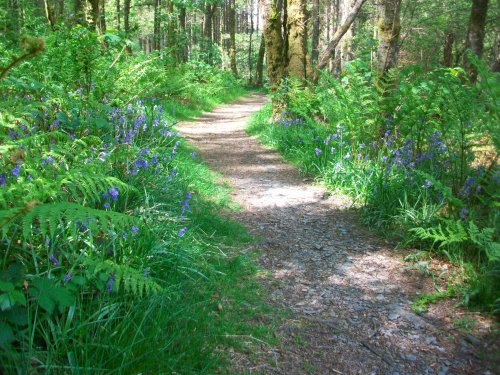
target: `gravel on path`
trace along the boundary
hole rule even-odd
[[[178,127],[182,134],[197,147],[206,163],[225,177],[234,187],[233,198],[243,209],[230,215],[245,224],[253,234],[263,238],[257,246],[263,251],[258,263],[270,274],[266,280],[270,303],[291,311],[290,316],[281,325],[276,334],[281,337],[279,346],[274,348],[263,345],[252,353],[232,353],[235,373],[298,374],[492,374],[480,359],[483,348],[499,345],[487,333],[493,329],[493,323],[477,314],[457,309],[451,300],[432,305],[426,314],[416,314],[410,309],[411,301],[419,293],[432,291],[432,280],[419,270],[411,269],[403,260],[403,253],[360,224],[348,198],[331,194],[300,174],[297,168],[285,162],[278,153],[259,144],[257,139],[246,134],[244,129],[251,114],[259,109],[268,99],[262,94],[253,94],[230,104],[221,106],[191,122],[182,122]],[[456,329],[456,321],[477,321],[473,334]],[[449,266],[443,264],[443,272]]]

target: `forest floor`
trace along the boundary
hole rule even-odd
[[[428,312],[418,314],[411,311],[411,304],[417,295],[434,291],[433,280],[425,271],[402,260],[410,250],[396,250],[395,246],[359,223],[358,216],[348,197],[332,194],[300,174],[297,168],[289,164],[276,152],[259,144],[257,139],[246,134],[245,127],[251,114],[259,109],[268,100],[263,94],[254,94],[227,105],[221,106],[191,122],[180,123],[178,128],[185,137],[197,147],[206,163],[221,174],[234,188],[233,197],[242,210],[227,214],[244,223],[254,235],[262,240],[254,245],[260,252],[259,263],[264,271],[262,278],[269,292],[268,303],[289,312],[276,330],[281,342],[276,348],[263,343],[253,345],[251,350],[231,353],[233,366],[230,373],[299,374],[491,374],[497,370],[491,354],[499,351],[498,341],[492,333],[495,323],[478,313],[458,308],[455,301],[449,299],[430,305]],[[433,269],[446,271],[451,265],[437,261],[432,264]]]

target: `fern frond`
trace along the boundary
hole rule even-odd
[[[23,207],[17,207],[12,209],[0,211],[0,227],[4,235],[15,225],[22,225],[23,238],[31,238],[33,234],[38,232],[43,235],[53,237],[58,230],[65,230],[69,227],[72,232],[76,232],[78,226],[83,225],[92,231],[97,231],[101,230],[105,232],[112,228],[116,230],[118,228],[122,229],[129,228],[135,223],[135,218],[125,214],[109,211],[104,211],[83,206],[75,203],[63,202],[47,204],[36,205],[36,204],[29,204]],[[33,230],[38,227],[38,231]]]
[[[114,284],[113,289],[118,290],[122,289],[126,293],[137,295],[141,297],[145,294],[148,295],[158,293],[162,291],[162,287],[149,277],[144,274],[144,272],[130,266],[121,264],[117,264],[110,260],[100,261],[89,258],[82,263],[88,267],[89,274],[94,277],[99,277],[101,273],[108,275],[112,273],[114,276]]]

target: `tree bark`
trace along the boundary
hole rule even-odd
[[[453,63],[453,46],[455,38],[455,36],[453,32],[449,32],[445,34],[445,39],[443,47],[443,65],[447,67],[451,67]]]
[[[116,0],[116,13],[117,29],[120,30],[121,30],[121,7],[120,0]]]
[[[471,13],[469,22],[469,26],[467,42],[467,46],[478,58],[482,58],[484,43],[486,21],[488,6],[488,0],[472,0]],[[471,81],[475,82],[477,78],[477,70],[466,56],[465,63],[465,67],[469,74]]]
[[[319,56],[319,50],[320,28],[320,0],[314,0],[313,3],[312,17],[313,21],[312,40],[311,38],[312,45],[311,54],[311,58],[312,64],[316,64]]]
[[[92,26],[95,31],[97,31],[100,27],[100,0],[89,0],[91,7]]]
[[[278,0],[261,0],[264,11],[264,32],[266,56],[267,68],[271,91],[275,91],[278,86],[280,85],[283,73],[283,38],[282,34],[281,9],[278,5]]]
[[[254,26],[253,19],[253,13],[254,1],[250,0],[249,22],[250,29],[249,30],[249,39],[248,56],[248,60],[249,76],[248,81],[251,85],[252,81],[253,61],[252,59],[253,41]]]
[[[236,30],[236,19],[235,0],[230,0],[229,19],[230,43],[229,53],[231,70],[234,76],[237,76],[236,55],[236,42],[235,38]]]
[[[381,77],[391,68],[397,65],[398,46],[401,27],[400,22],[400,10],[401,0],[380,0],[377,8],[378,12],[378,36],[377,65],[378,76]]]
[[[352,23],[342,38],[340,44],[340,71],[343,72],[345,71],[345,66],[348,61],[352,60],[352,48],[354,32],[354,25]],[[342,0],[341,21],[341,25],[346,21],[346,18],[351,12],[352,7],[355,5],[355,0]]]
[[[288,63],[286,68],[287,74],[291,77],[295,77],[302,81],[306,80],[307,52],[307,30],[306,7],[306,0],[287,0],[287,26],[288,42],[287,59]]]
[[[102,33],[105,33],[107,29],[105,13],[105,0],[100,0],[99,10],[100,14],[100,20],[99,27]],[[65,0],[61,0],[62,3]]]
[[[160,23],[161,15],[160,0],[155,0],[154,3],[154,9],[153,30],[153,50],[160,50]]]
[[[257,62],[256,73],[256,83],[258,86],[262,86],[263,82],[263,71],[265,52],[265,41],[264,34],[262,34],[260,44]]]
[[[181,35],[181,46],[179,49],[179,60],[182,62],[187,62],[188,60],[188,41],[186,27],[186,23],[187,15],[186,8],[182,6],[179,10],[179,23]]]
[[[356,4],[353,6],[352,11],[345,19],[345,22],[338,27],[329,44],[325,51],[322,53],[316,68],[320,69],[326,66],[330,58],[335,51],[336,47],[353,22],[360,10],[362,6],[367,0],[358,0]]]

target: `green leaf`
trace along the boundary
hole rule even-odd
[[[50,280],[43,278],[33,279],[33,284],[34,288],[30,289],[30,295],[35,298],[40,306],[49,313],[52,313],[57,306],[61,310],[66,307],[71,306],[74,302],[73,295],[65,288],[57,286]]]
[[[14,333],[11,326],[8,324],[4,322],[0,322],[0,345],[4,345],[9,343],[13,341],[15,338]]]
[[[5,292],[9,292],[13,290],[14,290],[14,285],[12,283],[0,280],[0,290],[1,290]]]
[[[0,310],[4,311],[10,309],[14,304],[9,295],[10,294],[5,293],[4,294],[0,294]]]

